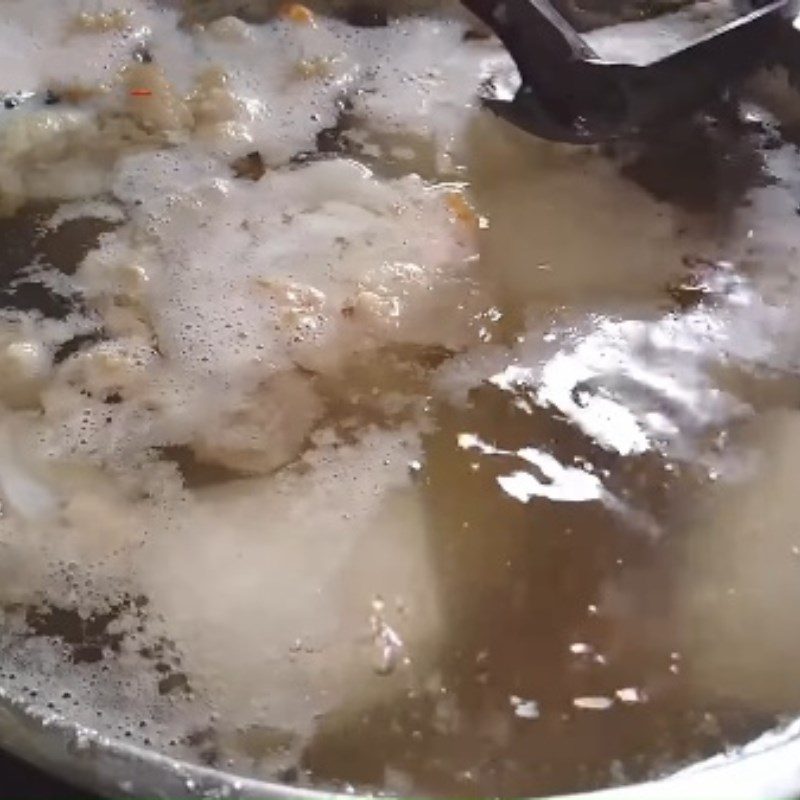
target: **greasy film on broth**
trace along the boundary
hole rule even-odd
[[[499,44],[455,3],[116,2],[3,0],[0,127],[0,586],[3,689],[99,731],[193,762],[296,785],[420,795],[513,796],[592,788],[663,775],[786,723],[800,706],[794,671],[800,657],[794,621],[800,590],[796,445],[800,445],[796,299],[798,164],[781,76],[760,76],[740,106],[683,123],[650,141],[602,150],[557,147],[513,131],[481,108],[480,95],[513,91],[515,71]],[[653,42],[637,22],[593,33],[609,47]],[[717,8],[708,3],[680,14],[702,25]]]

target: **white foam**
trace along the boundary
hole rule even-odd
[[[215,709],[219,736],[256,723],[287,729],[300,747],[323,712],[342,717],[409,686],[423,674],[440,641],[438,600],[426,549],[424,513],[406,464],[418,456],[419,424],[385,431],[358,428],[345,445],[325,423],[326,401],[318,386],[383,347],[465,348],[484,337],[490,296],[475,280],[476,228],[457,185],[435,186],[412,174],[390,181],[345,158],[287,166],[296,152],[314,148],[316,132],[337,122],[337,96],[359,85],[373,93],[352,112],[377,130],[390,125],[449,149],[476,110],[471,99],[485,69],[483,53],[458,46],[464,25],[448,22],[400,21],[387,31],[356,31],[325,17],[308,30],[278,19],[257,27],[230,20],[179,31],[174,13],[132,3],[131,29],[114,30],[118,17],[85,20],[73,30],[78,0],[49,13],[42,29],[34,21],[43,8],[15,4],[0,36],[21,38],[16,74],[30,92],[72,83],[97,92],[45,107],[34,97],[1,120],[0,192],[6,211],[40,198],[65,200],[48,227],[92,215],[115,223],[62,288],[78,289],[89,308],[57,323],[19,312],[8,313],[8,346],[38,355],[14,367],[29,382],[4,435],[0,464],[4,509],[0,537],[7,554],[3,598],[10,602],[48,601],[89,615],[115,608],[114,630],[125,631],[125,649],[112,678],[97,679],[89,668],[74,670],[35,641],[15,651],[13,664],[47,690],[37,671],[57,673],[86,704],[109,711],[103,729],[129,732],[133,714],[162,721],[147,732],[161,746]],[[196,701],[164,710],[148,662],[135,654],[163,637],[176,644]],[[390,44],[399,54],[417,34],[425,37],[403,58],[406,71],[434,45],[448,47],[448,71],[433,84],[416,80],[428,67],[422,63],[391,114],[381,105],[402,81],[378,69]],[[158,454],[169,447],[187,447],[198,461],[266,476],[212,489],[187,489],[178,466]],[[231,160],[258,149],[267,169],[258,183],[232,177]],[[55,348],[72,336],[101,328],[105,337],[54,365]],[[375,406],[407,415],[419,404],[388,393]],[[139,593],[150,600],[144,622],[135,607],[116,607]],[[136,44],[146,45],[154,65],[131,64]],[[39,65],[41,47],[53,48],[53,62]],[[79,57],[90,41],[97,45],[86,64]],[[385,596],[379,622],[374,620],[376,596]]]

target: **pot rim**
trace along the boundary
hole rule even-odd
[[[0,686],[0,746],[28,762],[84,789],[110,797],[127,798],[167,798],[171,800],[218,800],[240,798],[251,800],[349,800],[358,795],[295,787],[243,777],[212,768],[199,766],[103,735],[97,731],[72,722],[62,715],[30,704]],[[763,734],[736,750],[719,754],[657,780],[582,793],[559,795],[563,800],[709,800],[791,800],[800,797],[800,721],[800,716],[783,727]]]

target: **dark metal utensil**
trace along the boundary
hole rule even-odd
[[[800,63],[800,34],[792,27],[793,0],[777,0],[756,8],[663,58],[644,64],[611,61],[601,58],[548,0],[462,0],[502,41],[517,65],[523,83],[512,101],[486,100],[487,106],[517,126],[540,137],[554,141],[590,144],[634,135],[694,112],[765,63],[784,63],[791,68]]]

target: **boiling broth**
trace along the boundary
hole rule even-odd
[[[85,725],[199,763],[297,785],[410,795],[519,796],[588,789],[665,775],[789,721],[800,707],[793,671],[800,548],[794,525],[798,382],[795,309],[797,153],[759,102],[763,84],[735,115],[701,117],[648,142],[601,151],[550,146],[512,130],[480,108],[478,89],[513,79],[513,69],[496,42],[468,35],[475,25],[456,8],[389,8],[385,27],[354,27],[339,8],[282,14],[267,5],[188,4],[188,9],[110,3],[95,13],[71,3],[44,18],[32,2],[10,2],[1,35],[25,43],[6,89],[22,99],[2,112],[2,354],[0,458],[4,686]],[[49,89],[58,103],[25,95]]]

